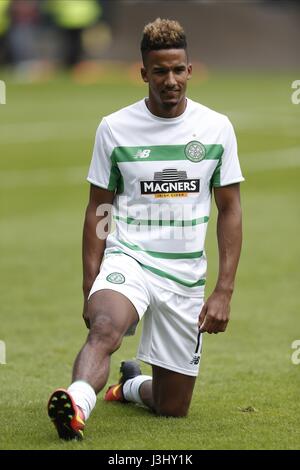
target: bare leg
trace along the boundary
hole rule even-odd
[[[167,416],[182,417],[187,415],[191,400],[196,379],[196,377],[189,376],[181,374],[156,366],[152,366],[153,374],[153,380],[144,382],[140,388],[140,396],[146,406],[153,410],[157,415]]]
[[[75,360],[73,371],[73,381],[82,380],[90,384],[94,388],[96,395],[104,387],[108,379],[110,360],[110,355],[120,347],[123,337],[127,330],[134,322],[138,321],[138,315],[134,306],[125,296],[113,290],[106,289],[95,292],[90,298],[88,308],[88,316],[90,324],[90,330],[86,342]]]

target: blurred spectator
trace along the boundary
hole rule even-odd
[[[64,62],[66,66],[72,66],[81,61],[83,57],[82,36],[82,32],[87,28],[98,22],[102,12],[101,6],[98,0],[46,0],[46,10],[52,18],[55,24],[62,31],[64,42]]]
[[[38,59],[38,46],[39,42],[38,37],[38,31],[40,19],[39,0],[11,0],[10,7],[11,26],[8,38],[10,51],[13,64],[23,65],[28,64],[32,61]]]
[[[0,3],[0,64],[2,64],[8,61],[8,46],[7,41],[8,35],[8,31],[10,24],[9,12],[10,0],[1,0]]]

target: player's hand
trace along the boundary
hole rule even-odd
[[[228,323],[230,314],[230,301],[231,295],[223,292],[214,291],[204,304],[202,308],[201,312],[199,316],[199,329],[201,333],[206,332],[210,334],[214,333],[215,334],[225,331]]]
[[[88,303],[87,296],[85,296],[84,299],[83,309],[83,313],[82,315],[86,325],[89,330],[90,328],[90,324],[88,316]]]

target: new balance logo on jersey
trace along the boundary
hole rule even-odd
[[[139,149],[136,154],[136,155],[133,156],[136,158],[148,158],[150,156],[151,150],[152,149]]]
[[[176,169],[172,168],[167,168],[160,172],[155,172],[153,180],[140,182],[141,188],[141,194],[146,195],[153,195],[156,197],[167,197],[168,195],[172,195],[185,196],[189,193],[196,193],[200,191],[200,179],[196,178],[188,179],[186,171],[180,171]]]

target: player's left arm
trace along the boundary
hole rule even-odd
[[[217,230],[217,234],[219,253],[219,272],[217,282],[214,290],[203,306],[199,318],[199,327],[202,332],[215,333],[224,332],[228,324],[230,312],[230,301],[233,293],[235,276],[239,260],[242,242],[242,213],[240,201],[240,185],[238,183],[222,187],[214,187],[214,194],[218,211]]]

